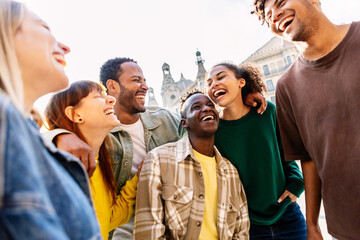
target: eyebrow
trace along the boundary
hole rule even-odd
[[[225,72],[226,71],[221,71],[214,76],[216,77],[220,75],[220,74]],[[211,80],[213,78],[209,78],[207,81]]]

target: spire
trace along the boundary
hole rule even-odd
[[[202,59],[200,51],[197,51],[196,54],[197,61],[196,63],[198,66],[198,71],[196,79],[204,79],[205,77],[206,71],[203,63],[206,62]]]
[[[154,93],[154,89],[151,87],[149,87],[148,94],[149,98],[148,102],[148,106],[158,106],[158,104],[155,97]]]

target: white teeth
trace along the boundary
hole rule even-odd
[[[221,93],[225,93],[226,91],[222,89],[218,90],[214,92],[214,97],[218,97]]]
[[[214,120],[214,117],[210,115],[209,116],[205,116],[204,119],[203,117],[201,121]]]
[[[292,16],[288,16],[290,17],[286,17],[279,25],[279,31],[280,29],[283,33],[284,32],[286,28],[285,27],[285,26],[288,22],[293,20],[295,18]]]
[[[139,95],[137,96],[136,97],[136,98],[143,99],[145,99],[145,96],[143,95]]]
[[[109,109],[105,111],[106,116],[107,115],[114,114],[114,111],[110,109]]]

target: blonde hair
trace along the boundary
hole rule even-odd
[[[10,0],[0,0],[0,87],[1,91],[8,95],[12,101],[15,106],[22,112],[24,112],[24,101],[23,84],[21,76],[21,73],[17,59],[15,47],[15,42],[14,38],[16,33],[20,27],[25,14],[25,8],[24,4]]]

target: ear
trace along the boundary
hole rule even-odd
[[[69,106],[65,108],[65,114],[72,122],[79,123],[83,123],[84,121],[84,120],[75,110],[73,106]]]
[[[120,87],[119,82],[116,81],[112,79],[108,79],[106,83],[106,87],[108,91],[108,94],[116,98],[117,99],[120,93]]]
[[[181,120],[181,124],[183,128],[188,128],[187,120],[183,118]]]
[[[242,88],[246,85],[246,82],[244,78],[241,78],[237,81],[239,81],[239,87]]]

